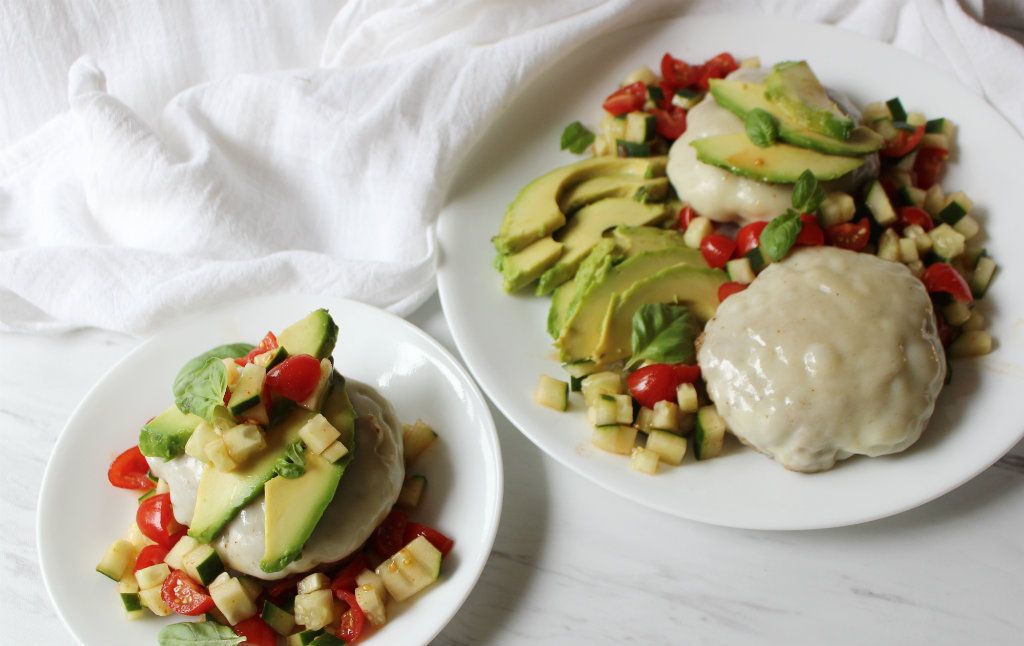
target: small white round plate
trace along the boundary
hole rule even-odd
[[[397,610],[389,606],[390,622],[366,640],[368,644],[425,644],[437,635],[458,610],[477,581],[490,552],[499,522],[503,485],[500,451],[493,421],[481,393],[459,363],[433,339],[408,322],[374,307],[336,297],[278,296],[234,302],[214,312],[195,316],[162,332],[135,349],[107,373],[78,406],[60,436],[46,470],[39,503],[38,540],[41,565],[46,586],[64,623],[81,643],[91,646],[118,644],[156,644],[160,626],[185,618],[126,620],[120,609],[114,583],[93,570],[109,544],[123,535],[134,519],[136,501],[133,492],[113,488],[105,475],[113,457],[136,442],[141,423],[173,402],[170,389],[174,376],[186,360],[218,344],[239,341],[257,343],[268,330],[279,330],[320,306],[328,308],[340,328],[334,357],[340,373],[373,386],[393,405],[400,421],[411,422],[420,417],[436,429],[440,438],[411,470],[426,475],[429,483],[422,505],[412,516],[454,537],[455,547],[445,561],[441,581]]]
[[[960,485],[993,463],[1019,440],[1024,429],[1024,304],[1018,286],[1024,283],[1024,255],[1016,247],[1024,236],[1024,218],[1020,217],[1020,192],[1012,175],[1024,165],[1024,144],[1018,134],[993,108],[951,78],[905,52],[840,29],[762,17],[724,16],[664,20],[605,34],[571,52],[531,84],[508,107],[467,158],[440,218],[440,298],[459,350],[479,383],[503,413],[533,442],[558,461],[599,484],[637,502],[677,516],[727,526],[769,529],[803,529],[839,526],[872,520],[915,507]],[[824,473],[809,476],[788,472],[770,460],[731,442],[721,458],[663,469],[655,478],[630,470],[626,459],[593,449],[580,398],[574,397],[568,415],[534,405],[531,396],[540,374],[563,375],[544,327],[549,299],[505,294],[491,265],[494,255],[490,239],[498,229],[506,206],[529,180],[580,158],[557,150],[561,130],[574,119],[596,125],[604,97],[631,71],[643,63],[656,70],[664,52],[698,62],[725,50],[741,58],[758,55],[764,63],[806,58],[824,83],[862,104],[899,96],[908,109],[951,118],[958,124],[957,148],[943,186],[967,191],[990,238],[987,247],[1001,267],[988,297],[981,303],[998,346],[987,358],[955,361],[953,379],[921,441],[901,455],[875,459],[853,458]]]

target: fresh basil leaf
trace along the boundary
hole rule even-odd
[[[202,622],[184,622],[172,624],[163,627],[158,634],[158,640],[159,646],[235,646],[245,641],[244,637],[236,635],[232,629],[212,621]]]
[[[294,479],[302,476],[305,472],[305,461],[304,457],[305,445],[300,439],[291,444],[286,448],[283,456],[276,461],[275,466],[275,471],[281,476],[288,479]]]
[[[631,340],[633,355],[628,364],[631,367],[643,361],[649,361],[657,363],[693,363],[695,359],[694,341],[699,331],[698,323],[687,306],[673,304],[645,304],[633,315]]]
[[[569,150],[573,153],[578,154],[582,153],[593,143],[595,136],[593,132],[587,128],[579,121],[574,121],[565,128],[561,136],[560,145],[561,150]]]
[[[810,170],[805,170],[800,176],[794,186],[792,198],[792,206],[799,213],[815,213],[825,198],[825,192],[813,174]]]
[[[768,223],[762,232],[760,239],[760,246],[764,253],[773,261],[778,261],[785,257],[795,243],[796,239],[802,228],[802,223],[800,219],[800,215],[797,211],[790,209],[784,214],[777,217]]]
[[[774,116],[765,110],[759,108],[755,108],[748,113],[745,119],[745,127],[746,133],[751,142],[760,147],[765,148],[774,144],[778,135],[778,123]]]
[[[209,407],[209,402],[217,396],[215,391],[219,388],[219,399],[215,405],[222,404],[226,381],[226,372],[222,364],[219,369],[210,366],[210,359],[220,360],[226,358],[234,358],[246,355],[254,346],[244,343],[237,343],[218,346],[190,359],[179,371],[173,383],[172,389],[176,405],[182,412],[193,413],[211,421],[213,407]],[[218,385],[223,378],[223,385]]]

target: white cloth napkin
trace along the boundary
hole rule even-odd
[[[493,3],[373,1],[258,4],[244,1],[163,3],[66,1],[0,4],[0,265],[0,329],[50,332],[89,325],[140,334],[191,310],[245,296],[289,292],[344,295],[406,314],[427,298],[435,288],[433,226],[449,181],[463,156],[517,90],[568,51],[600,33],[661,16],[746,11],[833,23],[897,44],[952,72],[1024,131],[1024,51],[1016,42],[978,23],[953,0],[776,2],[631,2],[627,0]]]

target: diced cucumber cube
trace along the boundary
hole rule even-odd
[[[335,441],[330,445],[321,453],[321,457],[330,462],[335,463],[348,454],[349,450],[341,441]]]
[[[751,267],[755,274],[759,274],[767,265],[769,261],[758,246],[746,252],[745,257],[751,262]]]
[[[913,126],[926,125],[927,121],[926,117],[923,113],[917,112],[911,112],[907,114],[906,122]]]
[[[231,577],[209,587],[209,592],[213,599],[216,606],[224,615],[230,625],[234,625],[257,614],[257,608],[238,578]]]
[[[237,464],[243,464],[251,458],[264,450],[267,446],[263,432],[256,426],[252,424],[239,424],[226,431],[222,437],[229,454]]]
[[[559,411],[565,411],[568,407],[568,401],[569,383],[555,379],[547,375],[541,375],[536,389],[534,393],[534,401],[543,406]]]
[[[322,573],[313,573],[300,580],[297,585],[297,590],[298,594],[307,594],[314,591],[328,588],[330,585],[330,580]]]
[[[951,260],[959,256],[964,252],[965,244],[965,237],[953,229],[949,224],[943,223],[931,230],[929,234],[932,241],[933,250],[937,255],[946,260]]]
[[[980,226],[976,219],[969,215],[966,215],[953,225],[953,228],[965,238],[965,240],[969,240],[976,236],[980,231]]]
[[[920,260],[917,244],[914,239],[904,237],[898,240],[900,261],[906,264]]]
[[[313,630],[322,628],[332,623],[335,619],[335,615],[333,599],[333,593],[328,589],[323,589],[304,594],[296,595],[293,610],[296,623]]]
[[[290,635],[295,626],[295,620],[292,614],[286,611],[268,600],[265,600],[261,614],[261,618],[276,632],[280,635],[285,636]]]
[[[945,134],[939,133],[929,133],[924,135],[920,144],[922,148],[937,148],[949,151],[951,147],[949,138]]]
[[[680,465],[686,453],[687,443],[686,438],[671,432],[659,430],[652,430],[647,439],[646,449],[657,454],[661,460],[669,464],[676,465]]]
[[[601,401],[610,401],[614,404],[615,418],[615,423],[628,425],[633,423],[633,400],[631,396],[626,394],[620,394],[616,395],[601,395]]]
[[[323,358],[320,367],[321,372],[319,381],[313,392],[302,402],[298,402],[299,406],[311,411],[320,411],[324,397],[330,388],[331,379],[333,372],[333,365],[329,358]]]
[[[228,452],[226,444],[221,437],[217,437],[206,444],[203,449],[213,466],[218,470],[224,472],[229,472],[237,469],[237,464]]]
[[[967,211],[962,204],[950,198],[947,203],[938,214],[938,219],[943,222],[952,226],[958,223],[961,219],[967,215]]]
[[[644,65],[635,69],[626,76],[623,82],[623,87],[640,81],[646,85],[653,85],[657,88],[658,77],[648,66]]]
[[[151,588],[143,589],[139,594],[140,602],[147,608],[156,615],[162,617],[170,615],[172,611],[162,598],[160,586]]]
[[[324,632],[317,636],[310,642],[310,646],[346,646],[346,642],[330,633]]]
[[[954,302],[944,307],[942,311],[944,319],[950,324],[954,326],[961,326],[969,320],[971,316],[971,309],[967,304],[960,302]]]
[[[137,593],[141,589],[133,573],[129,572],[126,572],[123,578],[118,582],[117,589],[119,593]]]
[[[613,395],[601,395],[588,410],[588,419],[594,427],[616,425],[616,421],[618,408]]]
[[[708,218],[702,217],[696,217],[690,221],[684,234],[684,244],[689,247],[695,249],[699,249],[702,240],[713,234],[714,230],[714,225]]]
[[[984,330],[987,326],[987,322],[984,316],[976,309],[972,311],[970,316],[963,325],[963,330]]]
[[[981,356],[991,352],[993,345],[993,341],[991,336],[987,331],[981,330],[965,330],[950,346],[950,354],[954,357],[966,357]]]
[[[979,259],[972,275],[968,282],[974,297],[979,298],[984,297],[991,282],[997,267],[996,263],[989,256],[984,256]]]
[[[243,367],[239,379],[228,403],[228,408],[233,415],[238,416],[260,403],[267,369],[252,362]]]
[[[866,204],[874,219],[880,226],[887,226],[896,222],[897,216],[880,182],[876,180],[872,182],[866,197]]]
[[[622,376],[619,372],[606,371],[592,374],[583,379],[581,386],[584,401],[587,406],[592,406],[599,398],[603,394],[621,394],[625,392],[625,388]]]
[[[649,474],[655,474],[658,468],[659,456],[656,452],[638,446],[633,448],[630,459],[630,467],[638,472]]]
[[[645,407],[641,407],[637,414],[635,425],[639,430],[646,433],[650,430],[653,417],[653,410]]]
[[[208,545],[199,545],[185,555],[182,559],[182,569],[189,576],[205,586],[210,584],[225,570],[224,565],[219,555],[214,548]]]
[[[125,593],[121,592],[119,595],[123,609],[127,618],[134,620],[144,616],[144,608],[139,593]]]
[[[317,454],[321,453],[340,437],[340,433],[323,415],[319,413],[305,423],[298,433],[299,437],[312,452]]]
[[[205,445],[211,441],[218,438],[218,435],[212,426],[205,421],[201,421],[198,425],[189,438],[185,446],[185,453],[198,460],[208,463],[211,461],[207,456],[205,452]]]
[[[879,120],[892,120],[892,116],[887,105],[883,102],[876,102],[866,105],[863,111],[863,118],[865,123],[872,123]]]
[[[819,208],[819,220],[822,227],[827,227],[852,221],[856,212],[855,202],[852,196],[843,192],[831,192],[826,195]]]
[[[144,590],[160,586],[170,573],[170,569],[166,563],[159,563],[134,572],[136,579],[141,589]]]
[[[726,263],[726,271],[731,281],[743,284],[750,284],[756,276],[754,272],[749,259],[745,257],[731,260]]]
[[[606,451],[623,455],[629,455],[635,443],[636,437],[637,429],[631,426],[602,426],[594,429],[592,437],[592,443],[599,448]]]
[[[915,224],[907,226],[904,230],[904,236],[910,239],[914,242],[918,252],[918,256],[931,250],[933,245],[930,237],[923,227]]]
[[[726,427],[724,419],[719,415],[715,406],[710,405],[701,408],[698,412],[697,417],[696,430],[694,438],[694,453],[697,460],[703,460],[718,456],[721,452],[724,442]]]
[[[238,577],[239,583],[245,591],[249,598],[255,602],[262,592],[263,589],[261,584],[255,579],[251,577],[242,575]]]
[[[174,569],[183,569],[183,560],[185,555],[200,545],[197,540],[187,535],[185,535],[174,545],[164,558],[164,562],[170,567]]]
[[[143,534],[134,521],[129,529],[125,540],[126,540],[133,545],[136,555],[143,548],[149,545],[155,544],[156,543]]]
[[[946,199],[940,184],[935,184],[926,191],[924,201],[922,207],[927,212],[934,218],[938,216],[938,213],[944,208]]]
[[[256,356],[251,362],[262,367],[267,371],[283,361],[288,357],[287,351],[282,345]]]
[[[654,116],[643,112],[632,112],[626,115],[626,131],[625,140],[634,143],[643,143],[648,142],[654,138],[655,134],[655,120]]]
[[[418,507],[427,483],[426,477],[422,475],[414,475],[406,478],[397,500],[397,504],[406,509],[414,509]]]
[[[680,410],[678,405],[674,402],[663,400],[655,403],[651,425],[651,430],[662,430],[677,433],[679,432],[679,426]]]
[[[693,383],[682,383],[677,388],[677,403],[680,411],[684,413],[693,413],[697,412],[699,405],[698,393]]]
[[[322,629],[316,630],[305,630],[301,632],[290,635],[286,641],[287,646],[310,646],[316,638],[324,634]]]
[[[380,594],[382,600],[387,601],[387,592],[382,578],[377,573],[370,569],[366,569],[358,575],[355,580],[357,585],[361,586],[368,585],[375,587]]]
[[[886,229],[879,238],[877,256],[883,259],[895,262],[900,262],[900,240],[898,234],[892,229]]]
[[[116,541],[109,546],[96,567],[96,571],[115,581],[120,581],[135,560],[136,550],[130,541],[121,539]]]
[[[410,425],[403,425],[403,441],[405,465],[408,466],[434,442],[437,438],[437,433],[427,424],[423,420],[418,420]]]
[[[354,592],[357,603],[368,619],[373,626],[378,627],[385,624],[387,620],[384,600],[381,594],[383,591],[383,583],[380,588],[370,584],[357,585]]]
[[[885,102],[892,117],[893,121],[905,122],[907,119],[907,114],[899,98],[895,97]]]

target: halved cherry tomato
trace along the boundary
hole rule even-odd
[[[769,222],[764,221],[757,221],[746,225],[739,230],[736,239],[737,244],[736,253],[737,257],[743,256],[751,250],[755,248],[759,245],[759,239],[761,234]]]
[[[710,267],[722,269],[732,257],[737,245],[736,241],[726,236],[718,234],[713,234],[701,240],[700,249],[703,257]]]
[[[686,110],[678,106],[671,106],[666,109],[653,108],[649,111],[655,116],[657,133],[669,141],[673,141],[678,138],[685,132],[687,124],[686,117],[687,115]]]
[[[453,540],[435,529],[429,526],[414,522],[410,522],[407,526],[403,538],[403,543],[406,545],[419,536],[423,536],[436,548],[441,552],[442,556],[446,556],[451,550],[454,544]]]
[[[252,644],[256,646],[276,646],[277,642],[277,635],[269,625],[257,615],[235,624],[232,628],[238,636],[244,637],[245,641],[241,644]]]
[[[855,223],[850,222],[829,226],[824,231],[826,239],[830,245],[854,251],[862,251],[868,243],[870,238],[870,223],[866,217]]]
[[[973,302],[973,296],[967,282],[957,270],[947,263],[932,263],[924,272],[922,280],[929,293],[948,293],[957,301],[967,303]]]
[[[679,89],[687,88],[697,82],[700,77],[700,69],[692,67],[680,59],[676,59],[667,52],[663,57],[660,64],[663,80],[673,91]]]
[[[603,104],[603,108],[608,112],[615,116],[619,116],[631,112],[642,109],[646,99],[647,88],[643,82],[638,81],[634,83],[621,88],[609,95]]]
[[[155,484],[147,475],[149,468],[148,462],[137,446],[133,446],[115,458],[108,470],[108,479],[115,487],[138,490],[149,490],[154,488]]]
[[[746,289],[748,285],[736,282],[726,282],[721,285],[718,290],[718,298],[720,302],[722,302],[732,295]]]
[[[243,366],[250,362],[257,356],[278,347],[278,342],[276,337],[273,332],[269,331],[256,347],[243,357],[235,359],[236,364]]]
[[[331,587],[337,597],[337,590],[352,592],[356,587],[356,577],[369,567],[369,563],[367,557],[361,551],[345,566],[339,571],[332,581]],[[391,556],[393,552],[386,555]]]
[[[918,188],[927,190],[937,183],[948,155],[948,150],[935,147],[923,147],[918,151],[913,168],[916,177],[915,184]]]
[[[899,207],[899,220],[898,224],[901,231],[907,227],[913,225],[921,226],[925,231],[931,230],[934,226],[933,220],[927,212],[920,208],[912,206]]]
[[[203,614],[214,606],[214,602],[211,596],[207,594],[206,589],[193,581],[180,570],[172,570],[170,574],[164,581],[161,587],[161,598],[173,611],[181,615],[192,616]]]
[[[352,643],[359,639],[363,632],[365,627],[366,618],[354,595],[350,592],[342,591],[337,598],[348,605],[348,609],[342,615],[335,633],[337,637],[343,640],[347,643]]]
[[[146,568],[163,562],[170,548],[159,545],[148,545],[140,551],[133,568],[133,573]]]
[[[143,535],[160,545],[171,549],[180,537],[181,526],[174,519],[170,497],[169,493],[153,495],[140,503],[136,515],[136,522]]]
[[[402,541],[408,521],[408,517],[404,512],[397,510],[392,510],[382,523],[375,531],[373,538],[374,548],[380,556],[387,557],[391,556],[405,545]]]
[[[700,376],[700,367],[683,364],[672,365],[668,364],[654,364],[638,369],[629,375],[627,382],[631,395],[643,406],[651,409],[659,401],[676,399],[676,390],[681,383],[694,383]]]
[[[270,392],[278,394],[293,401],[301,401],[309,397],[315,389],[320,379],[320,361],[309,354],[290,356],[267,372],[265,386]]]
[[[658,84],[662,91],[662,98],[658,106],[664,109],[668,109],[673,106],[672,102],[675,95],[675,90],[671,84],[665,80],[661,80]]]
[[[732,55],[726,52],[723,52],[708,60],[701,67],[701,72],[696,86],[702,90],[709,90],[709,79],[721,79],[740,67]]]
[[[902,157],[913,151],[921,141],[925,132],[925,125],[918,125],[912,133],[905,130],[898,130],[897,136],[895,140],[888,143],[886,147],[881,151],[881,155],[888,157]]]
[[[688,206],[683,206],[678,215],[679,229],[685,231],[693,219],[698,216],[692,207]]]
[[[802,228],[796,239],[795,244],[802,246],[819,246],[824,245],[825,240],[824,233],[815,216],[811,214],[801,214]]]

